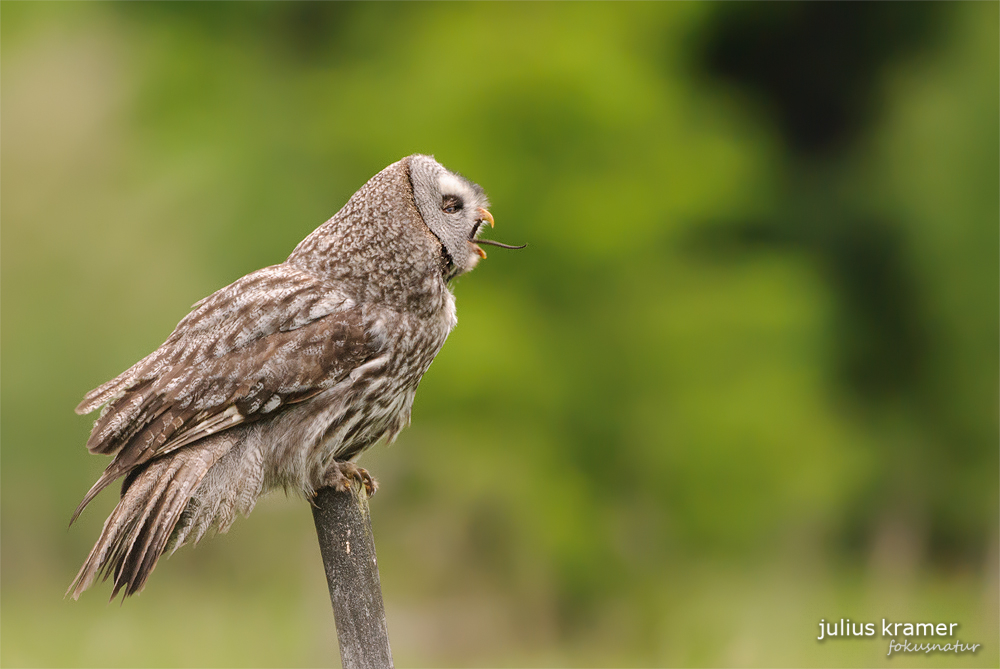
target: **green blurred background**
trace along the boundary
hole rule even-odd
[[[819,620],[959,622],[958,638],[984,645],[975,655],[909,656],[887,660],[894,666],[996,666],[998,662],[998,302],[1000,84],[997,4],[621,4],[2,3],[2,456],[0,662],[5,666],[306,666],[338,663],[332,617],[308,505],[274,494],[229,532],[161,563],[143,594],[119,607],[100,586],[75,603],[62,598],[116,497],[108,492],[67,532],[69,514],[106,463],[83,448],[92,421],[72,413],[82,395],[155,348],[195,301],[256,268],[279,262],[377,170],[405,155],[423,151],[485,186],[502,241],[530,244],[525,252],[498,251],[455,285],[461,322],[423,381],[409,428],[392,447],[377,446],[361,459],[383,484],[372,508],[393,651],[399,666],[600,665],[872,666],[886,663],[886,639],[816,641]]]

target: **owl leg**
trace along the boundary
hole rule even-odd
[[[324,474],[323,481],[324,485],[334,488],[339,491],[347,491],[353,481],[357,481],[364,486],[369,497],[374,495],[378,487],[377,481],[364,469],[359,467],[352,462],[335,460]]]

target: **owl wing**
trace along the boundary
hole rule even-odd
[[[106,404],[86,445],[91,452],[116,455],[113,461],[85,497],[73,518],[106,486],[135,467],[212,434],[273,414],[288,405],[306,400],[344,379],[351,371],[379,353],[380,343],[366,334],[360,309],[342,288],[311,273],[286,265],[277,265],[253,272],[196,304],[161,347],[115,379],[88,393],[76,410],[84,414]]]

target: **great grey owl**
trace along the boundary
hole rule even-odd
[[[456,324],[455,300],[447,282],[474,268],[484,253],[479,244],[504,245],[477,237],[483,223],[494,224],[483,189],[424,155],[412,155],[383,169],[355,193],[337,214],[304,239],[283,263],[252,272],[199,302],[157,350],[111,381],[89,392],[75,411],[82,415],[104,406],[87,443],[89,451],[115,457],[75,511],[73,520],[102,489],[124,475],[120,500],[69,590],[75,599],[101,574],[114,577],[113,599],[122,588],[126,597],[140,591],[162,553],[199,539],[210,529],[226,532],[238,513],[249,514],[259,496],[278,486],[308,496],[324,485],[345,489],[352,479],[360,479],[373,494],[376,482],[353,461],[383,436],[390,442],[408,422],[417,385]]]

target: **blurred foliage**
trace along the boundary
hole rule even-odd
[[[2,375],[0,594],[3,666],[296,666],[334,663],[336,644],[318,552],[304,501],[271,496],[227,535],[161,563],[144,594],[120,608],[104,606],[100,589],[73,603],[60,599],[115,500],[108,493],[67,533],[68,515],[105,463],[82,448],[91,423],[71,413],[80,396],[158,346],[193,302],[250,271],[279,261],[376,171],[410,152],[429,153],[487,188],[500,240],[530,245],[523,253],[490,252],[490,259],[455,285],[461,323],[421,384],[410,427],[390,449],[379,445],[362,458],[383,484],[372,508],[394,652],[400,665],[659,665],[872,666],[885,660],[882,640],[815,642],[819,619],[959,620],[962,640],[986,644],[977,656],[906,658],[915,664],[997,664],[998,466],[1000,100],[997,4],[398,4],[266,3],[4,3],[0,9]]]

